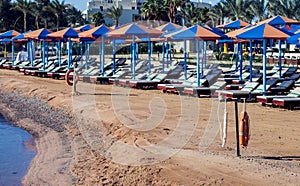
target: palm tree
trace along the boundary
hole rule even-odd
[[[267,18],[267,16],[266,12],[269,5],[270,4],[265,2],[267,1],[263,0],[250,0],[252,1],[248,4],[250,4],[249,9],[247,9],[250,14],[257,19],[258,22]]]
[[[59,30],[60,22],[61,18],[65,17],[63,16],[66,11],[66,9],[67,5],[66,5],[64,0],[61,2],[58,1],[60,0],[53,0],[50,5],[50,9],[55,16],[56,18],[56,29]]]
[[[164,0],[147,0],[143,5],[141,9],[141,14],[143,15],[144,19],[153,20],[166,20],[166,16],[167,12],[166,9],[167,9],[165,5]]]
[[[299,0],[269,0],[269,4],[268,11],[271,15],[272,16],[281,15],[290,18],[294,19],[298,19],[300,18],[299,9],[300,4]]]
[[[207,14],[209,10],[206,8],[196,8],[193,3],[189,3],[185,6],[186,7],[181,9],[180,13],[183,19],[183,25],[189,26],[202,23],[206,23],[207,21],[207,19],[206,14]]]
[[[30,13],[35,17],[35,21],[36,29],[39,29],[39,19],[41,15],[43,10],[43,6],[39,5],[41,4],[35,3],[31,3],[30,10],[31,8],[31,12]]]
[[[165,0],[165,4],[164,5],[167,9],[167,14],[170,22],[174,23],[175,21],[176,16],[178,8],[179,9],[181,9],[185,7],[186,1],[187,0]]]
[[[101,12],[97,12],[93,14],[92,17],[92,23],[96,26],[98,26],[105,23],[104,17],[103,16]]]
[[[86,22],[85,21],[82,16],[81,13],[81,11],[77,9],[73,6],[72,6],[66,10],[66,15],[67,21],[69,26],[74,26],[76,24],[82,25]]]
[[[248,19],[249,21],[249,18],[246,13],[246,11],[249,6],[249,0],[228,0],[224,2],[222,2],[224,7],[226,7],[228,15],[227,17],[228,17],[233,20],[237,20],[239,19],[244,20]]]
[[[107,13],[106,13],[105,17],[111,18],[114,22],[116,27],[117,26],[119,25],[119,18],[121,17],[123,9],[123,8],[121,5],[120,7],[112,6],[112,7],[107,9]]]
[[[29,13],[31,11],[30,8],[29,9],[31,3],[29,2],[31,1],[23,0],[17,0],[17,1],[14,7],[12,8],[20,11],[23,13],[24,28],[23,29],[24,32],[27,31],[27,13]]]
[[[2,28],[0,28],[0,30],[7,30],[10,28],[6,28],[11,25],[11,21],[9,20],[14,20],[18,18],[16,17],[12,17],[11,14],[11,9],[12,5],[10,0],[1,0],[0,3],[0,24]]]
[[[211,25],[215,26],[223,24],[224,19],[228,14],[225,8],[224,3],[223,1],[222,1],[218,3],[211,9],[210,10],[207,14],[207,15],[210,19],[210,21]]]

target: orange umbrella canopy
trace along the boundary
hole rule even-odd
[[[186,39],[188,40],[193,39],[210,40],[216,40],[221,38],[222,36],[211,30],[199,25],[196,25],[180,31],[172,34],[169,34],[167,37],[171,39],[180,40]]]
[[[242,28],[226,33],[225,35],[229,37],[230,38],[236,38],[236,36],[252,28],[251,26],[247,26],[247,27]]]
[[[162,32],[156,29],[149,28],[143,25],[137,23],[133,23],[126,26],[122,27],[118,29],[108,33],[108,37],[115,38],[127,38],[133,36],[133,35],[141,37],[157,37],[161,35],[162,33]]]
[[[278,25],[293,24],[299,24],[300,22],[296,20],[291,19],[283,16],[275,16],[273,17],[263,21],[259,22],[258,25],[262,24],[267,23],[270,25]]]
[[[242,33],[237,35],[236,37],[240,39],[281,39],[283,40],[291,36],[283,32],[277,28],[273,26],[266,23],[265,23],[254,27],[253,27]]]
[[[27,39],[46,39],[48,35],[49,34],[52,32],[47,29],[43,28],[41,29],[40,29],[26,33],[24,34],[24,38]]]
[[[74,29],[70,27],[71,28],[66,28],[62,30],[55,32],[51,32],[53,33],[48,34],[48,38],[60,39],[71,38],[77,38],[78,36],[78,32],[74,30]]]

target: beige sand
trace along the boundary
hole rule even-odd
[[[220,148],[221,141],[218,132],[218,120],[216,110],[218,100],[206,98],[201,99],[181,97],[190,105],[182,105],[178,95],[168,95],[155,90],[138,90],[122,88],[109,85],[97,85],[93,94],[87,94],[90,85],[79,84],[79,88],[82,94],[75,98],[75,104],[82,99],[93,99],[97,115],[102,118],[99,126],[91,125],[90,132],[95,134],[87,135],[87,127],[80,124],[73,126],[66,125],[68,131],[59,133],[27,120],[17,121],[17,125],[39,134],[36,138],[38,154],[34,159],[30,169],[23,181],[24,185],[104,185],[224,185],[299,185],[300,177],[299,159],[300,161],[299,111],[289,111],[277,108],[263,107],[257,103],[251,103],[246,106],[250,115],[252,136],[248,148],[241,150],[242,157],[237,159],[235,148],[235,126],[233,110],[235,105],[228,102],[229,116],[228,139],[225,149]],[[54,108],[63,108],[73,113],[71,88],[62,81],[32,77],[26,77],[14,71],[0,70],[0,86],[2,91],[18,91],[24,96],[32,97],[37,96],[46,101]],[[104,137],[94,132],[104,127],[113,139],[141,149],[146,149],[149,144],[157,145],[178,131],[178,121],[184,122],[179,128],[183,135],[178,135],[175,140],[182,141],[187,133],[192,132],[192,136],[184,146],[178,149],[172,157],[167,156],[170,152],[158,153],[157,157],[149,155],[148,159],[140,159],[137,153],[135,162],[150,163],[150,165],[138,166],[122,165],[114,162],[122,161],[126,163],[130,162],[134,156],[124,149],[109,149],[111,154],[110,159],[101,149],[105,143],[97,143]],[[153,117],[154,123],[149,122],[151,126],[143,126],[133,120],[130,126],[131,117],[127,113],[121,111],[127,104],[112,105],[118,101],[128,99],[128,104],[134,116],[142,120],[150,116],[149,104],[154,102],[152,112],[159,111],[162,117]],[[128,126],[122,124],[115,114],[120,114]],[[89,111],[89,106],[81,107],[82,115]],[[165,111],[161,112],[162,107],[157,107],[163,99]],[[150,128],[145,131],[139,131],[131,128],[142,129],[143,127]],[[195,104],[200,109],[196,112],[192,109]],[[171,140],[169,146],[178,147]],[[165,156],[167,157],[160,162],[152,164]],[[191,117],[185,117],[183,113],[188,113]],[[2,106],[2,110],[9,111]],[[177,150],[173,147],[168,150]]]

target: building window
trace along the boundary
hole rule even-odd
[[[103,6],[100,6],[100,11],[103,11]]]

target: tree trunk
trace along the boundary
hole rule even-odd
[[[26,32],[27,28],[26,15],[27,17],[26,12],[23,12],[24,16],[24,32]]]
[[[57,23],[56,28],[57,26],[57,32],[59,29],[59,16],[57,14]]]
[[[40,17],[36,16],[35,20],[36,22],[36,26],[38,30],[39,28],[38,18]]]

